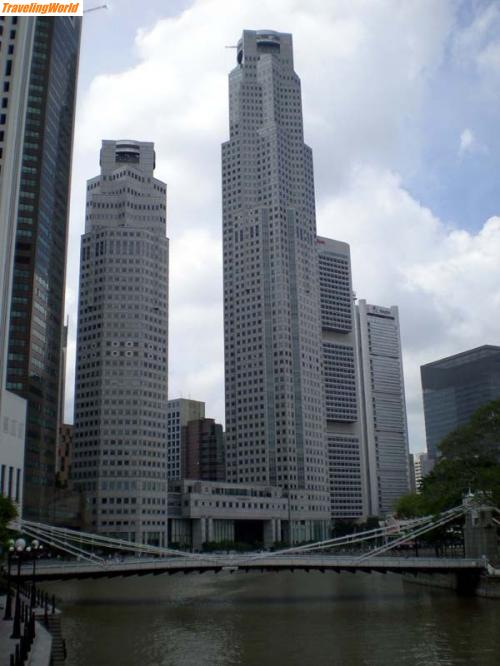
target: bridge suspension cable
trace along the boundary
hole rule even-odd
[[[10,524],[10,528],[25,532],[31,536],[35,536],[58,549],[74,556],[105,564],[106,559],[75,546],[75,543],[96,548],[104,548],[117,551],[133,552],[165,557],[180,557],[212,559],[213,556],[144,544],[132,542],[97,534],[77,531],[66,528],[51,526],[21,519],[17,519]]]
[[[359,545],[372,540],[389,537],[403,533],[398,540],[398,544],[411,540],[415,534],[416,529],[422,529],[422,534],[438,527],[435,516],[426,516],[399,523],[386,525],[382,527],[333,538],[319,542],[284,549],[277,551],[252,556],[250,559],[260,559],[297,553],[304,553],[330,549],[343,546]],[[444,512],[439,515],[439,519],[444,519],[446,523],[464,513],[464,508],[460,506]],[[384,549],[389,549],[397,544],[395,539],[388,544],[384,544]]]

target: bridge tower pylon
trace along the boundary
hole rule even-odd
[[[498,522],[495,518],[496,509],[485,502],[481,502],[481,498],[476,495],[472,498],[471,496],[465,498],[464,503],[469,508],[465,515],[464,534],[465,558],[484,558],[494,566],[500,564],[500,557],[497,530]]]

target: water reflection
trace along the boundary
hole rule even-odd
[[[444,666],[448,665],[497,666],[500,661],[500,649],[497,635],[500,616],[500,601],[457,598],[454,593],[403,583],[398,576],[306,573],[263,574],[206,574],[199,576],[166,576],[55,584],[50,586],[51,591],[64,598],[64,632],[68,646],[68,666],[101,666],[106,664],[176,666],[253,666],[271,664],[278,666],[330,665],[337,666]]]

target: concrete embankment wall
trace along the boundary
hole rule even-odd
[[[457,591],[458,587],[457,578],[455,574],[427,574],[419,573],[414,575],[404,575],[403,580],[410,583],[445,589],[449,589]],[[500,599],[500,577],[494,576],[481,576],[474,593],[477,596],[491,598]]]

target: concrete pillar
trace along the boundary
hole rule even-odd
[[[201,550],[203,544],[206,540],[206,523],[204,518],[192,519],[192,536],[193,550],[197,551]]]
[[[476,508],[472,508],[467,512],[464,527],[464,532],[465,554],[466,558],[480,558],[484,557],[494,565],[499,562],[499,557],[497,533],[496,526],[492,519],[492,509],[487,506],[480,506]]]
[[[263,524],[263,542],[264,548],[270,548],[274,542],[273,533],[273,520],[266,520]]]
[[[277,542],[281,542],[282,540],[282,528],[281,521],[280,519],[276,519],[276,540]]]
[[[207,518],[206,521],[206,541],[208,542],[212,542],[215,540],[214,533],[214,529],[213,518]]]

